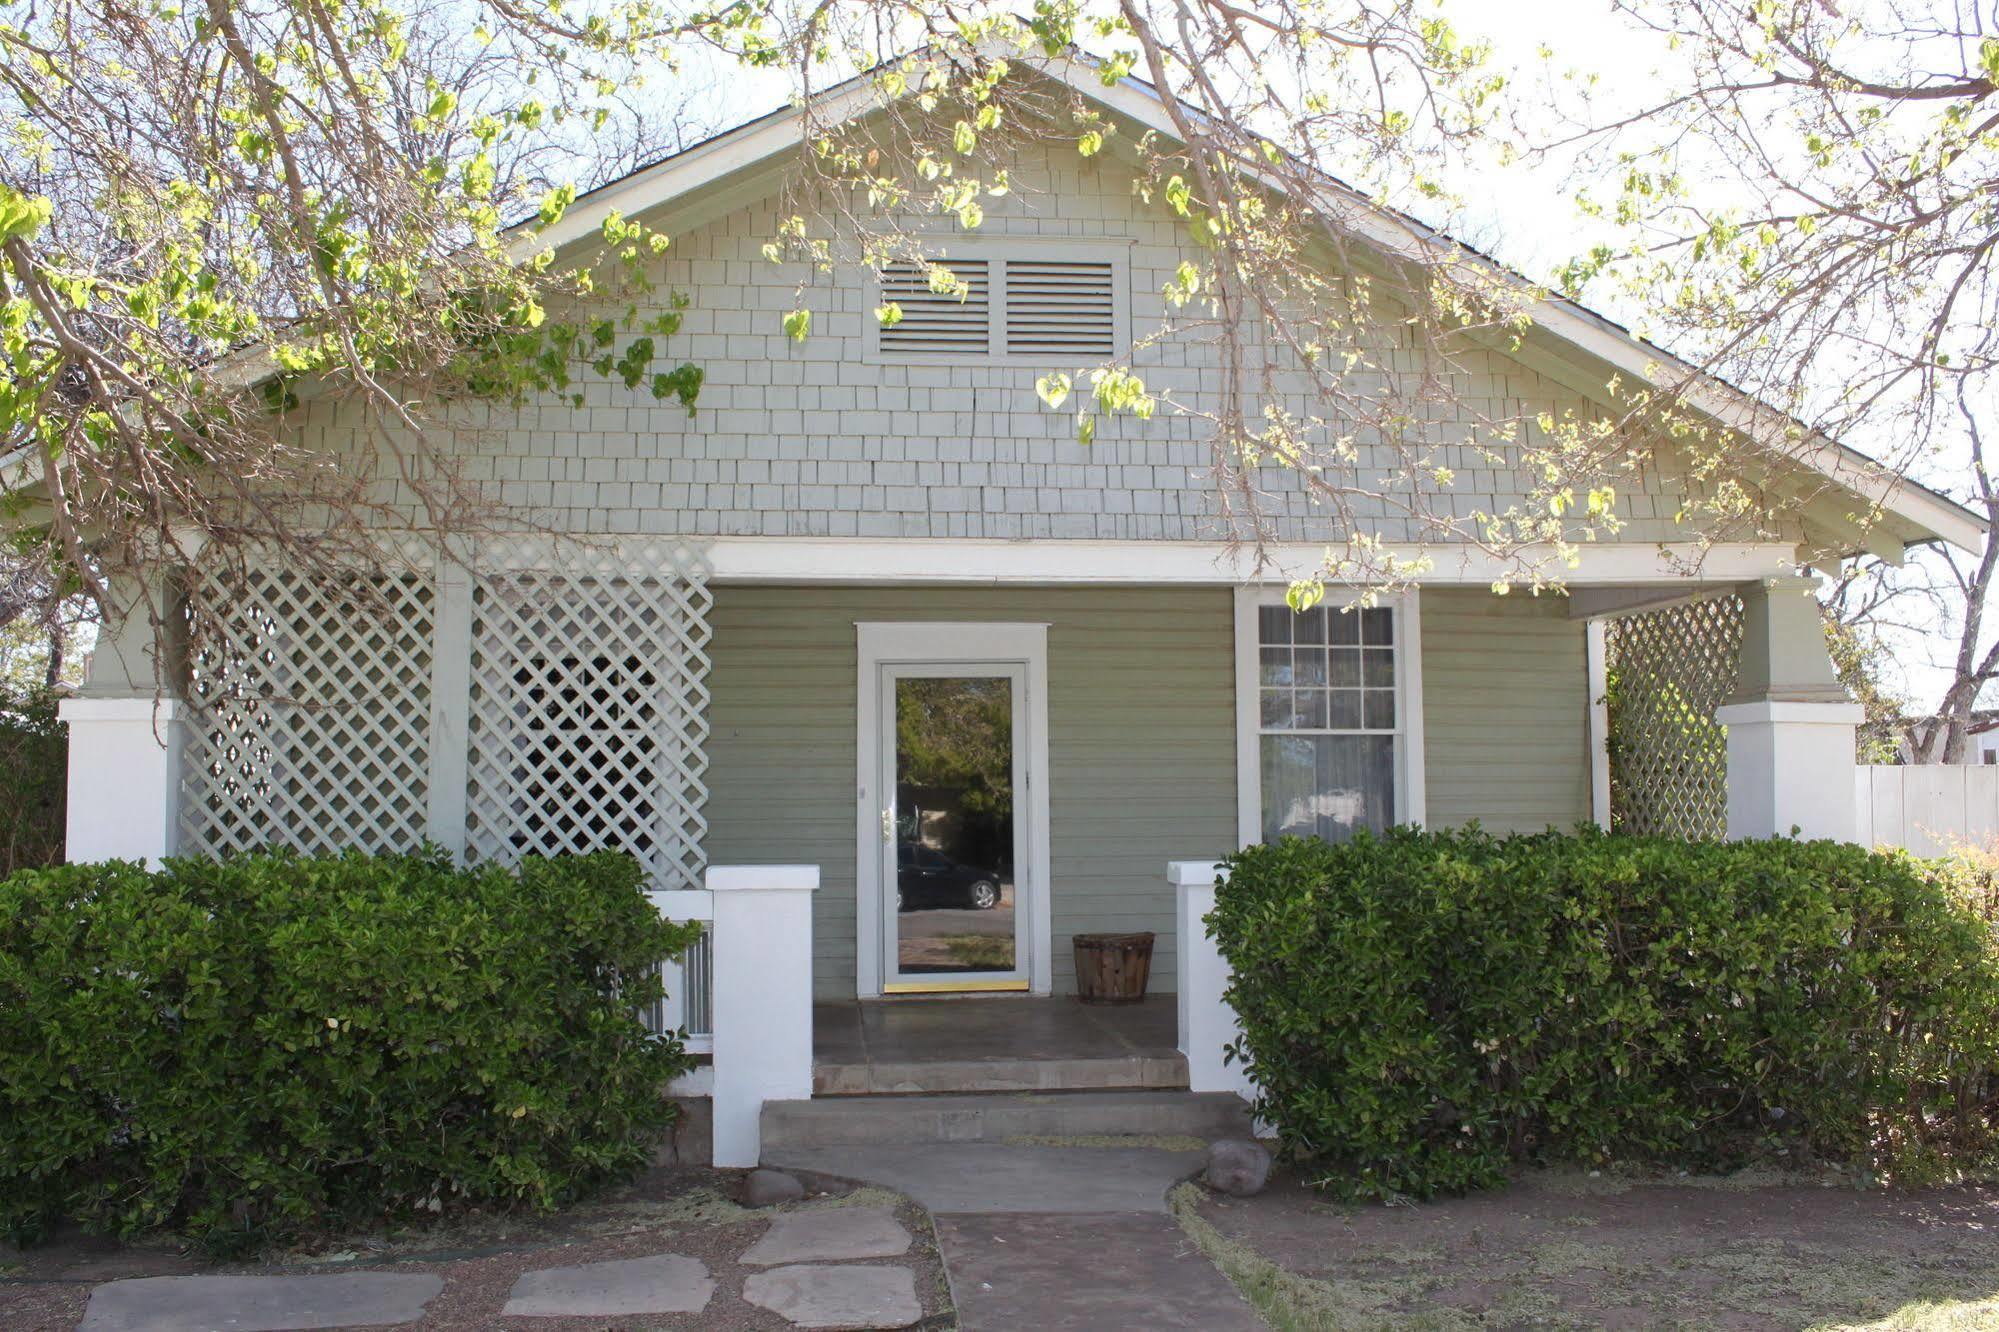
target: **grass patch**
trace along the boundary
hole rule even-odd
[[[1013,940],[1007,937],[967,933],[939,936],[939,941],[955,961],[969,968],[979,970],[1010,970],[1015,964]]]
[[[1552,1173],[1522,1182],[1497,1212],[1489,1200],[1449,1201],[1336,1213],[1280,1193],[1241,1202],[1220,1201],[1190,1182],[1173,1190],[1168,1205],[1184,1231],[1271,1327],[1299,1332],[1376,1332],[1404,1328],[1449,1332],[1524,1326],[1591,1328],[1612,1324],[1692,1331],[1728,1324],[1737,1314],[1806,1332],[1962,1332],[1999,1327],[1999,1248],[1991,1243],[1999,1200],[1977,1190],[1892,1194],[1802,1185],[1796,1180],[1760,1189],[1750,1178],[1605,1183]]]
[[[1279,1332],[1373,1332],[1407,1328],[1408,1332],[1470,1332],[1485,1325],[1478,1319],[1461,1311],[1446,1309],[1412,1316],[1397,1310],[1398,1304],[1421,1295],[1432,1282],[1422,1277],[1364,1282],[1329,1282],[1292,1273],[1224,1235],[1199,1214],[1200,1187],[1190,1182],[1178,1185],[1169,1195],[1169,1208],[1185,1233],[1228,1279],[1268,1325]]]

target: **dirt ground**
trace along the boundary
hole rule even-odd
[[[554,1217],[471,1217],[404,1234],[343,1237],[304,1251],[271,1256],[262,1264],[207,1265],[167,1242],[128,1246],[72,1236],[22,1251],[0,1249],[0,1328],[8,1332],[73,1332],[95,1284],[122,1277],[218,1272],[303,1273],[376,1269],[439,1273],[446,1283],[419,1326],[427,1332],[457,1332],[512,1327],[564,1332],[649,1332],[653,1329],[786,1329],[790,1323],[741,1299],[743,1279],[759,1269],[738,1264],[737,1257],[761,1236],[773,1212],[738,1206],[739,1172],[672,1166],[651,1171],[634,1184]],[[668,1251],[700,1258],[717,1284],[714,1298],[700,1315],[617,1318],[499,1318],[508,1290],[522,1272]],[[932,1224],[926,1211],[898,1195],[819,1177],[807,1177],[808,1198],[797,1207],[892,1206],[915,1240],[910,1253],[883,1263],[914,1268],[925,1328],[951,1325],[949,1298]]]
[[[1999,1189],[1986,1186],[1902,1193],[1788,1178],[1626,1180],[1574,1172],[1529,1172],[1504,1191],[1402,1206],[1338,1205],[1280,1170],[1267,1193],[1238,1201],[1183,1184],[1172,1200],[1184,1226],[1276,1328],[1445,1330],[1538,1327],[1720,1330],[1867,1329],[1951,1332],[1999,1328]]]

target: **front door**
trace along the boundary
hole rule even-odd
[[[897,625],[899,646],[871,662],[872,728],[862,794],[875,813],[872,855],[863,854],[862,928],[876,930],[878,965],[878,994],[1036,989],[1041,911],[1035,759],[1033,661],[977,653],[1006,644],[980,629],[964,635]]]

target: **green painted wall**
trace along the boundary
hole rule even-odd
[[[827,998],[855,993],[856,621],[997,620],[1049,623],[1050,856],[1056,987],[1074,990],[1069,936],[1081,931],[1149,929],[1159,933],[1152,988],[1170,993],[1176,981],[1172,894],[1163,877],[1167,861],[1224,855],[1235,840],[1231,598],[1226,588],[1012,589],[719,586],[714,613],[707,855],[711,863],[817,863],[823,882],[815,904],[815,990]]]
[[[1163,877],[1166,861],[1222,855],[1235,844],[1232,611],[1228,588],[938,588],[722,586],[714,610],[707,854],[711,863],[816,863],[823,871],[815,908],[815,988],[824,998],[852,996],[855,986],[856,621],[995,620],[1049,623],[1051,869],[1057,989],[1074,990],[1069,937],[1078,931],[1150,929],[1160,934],[1152,984],[1162,994],[1177,984],[1172,897]],[[1430,589],[1421,598],[1429,818],[1437,827],[1477,820],[1496,831],[1572,825],[1589,817],[1584,631],[1559,598],[1495,597],[1482,589]]]
[[[1538,831],[1550,825],[1566,829],[1589,819],[1588,706],[1584,623],[1567,617],[1566,598],[1519,593],[1498,597],[1483,589],[1425,589],[1421,595],[1427,813],[1430,826],[1447,827],[1475,820],[1493,831]]]

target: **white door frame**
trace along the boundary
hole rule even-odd
[[[1026,970],[1030,993],[1052,994],[1052,928],[1049,898],[1049,835],[1046,623],[929,622],[857,622],[857,802],[856,919],[857,995],[862,998],[881,997],[886,967],[884,949],[890,906],[884,899],[885,855],[894,855],[881,817],[894,793],[882,790],[882,666],[887,665],[1010,664],[1022,668],[1022,717],[1025,733],[1024,789],[1015,793],[1015,819],[1024,821],[1025,856],[1015,867],[1016,908],[1029,954]]]

